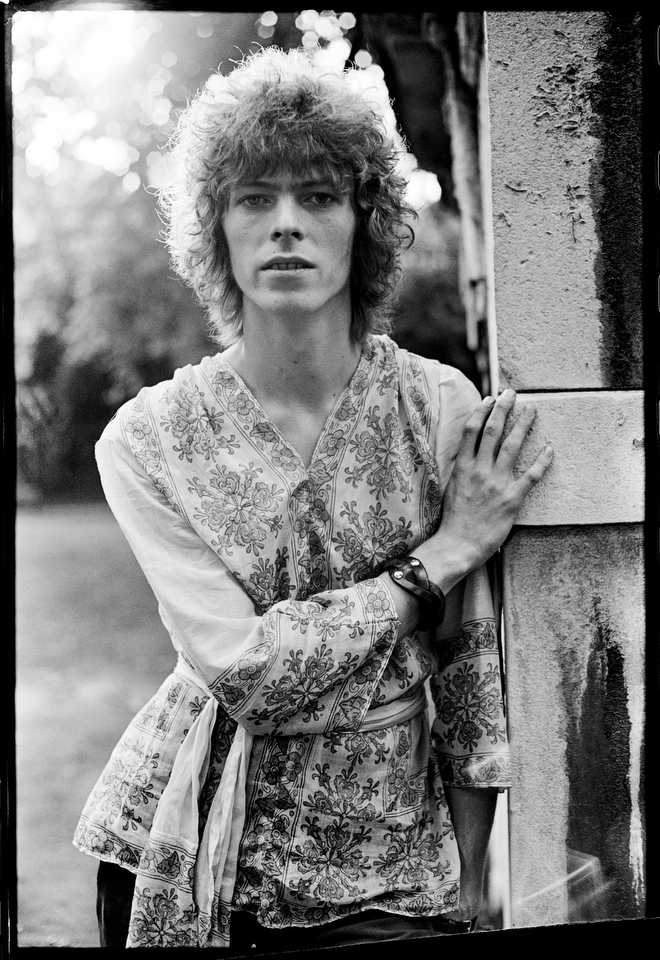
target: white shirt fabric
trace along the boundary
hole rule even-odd
[[[478,392],[459,371],[400,350],[389,337],[370,337],[354,374],[327,420],[308,469],[221,354],[177,371],[171,380],[143,390],[111,420],[96,448],[105,494],[158,600],[160,613],[181,663],[129,726],[84,807],[73,842],[83,851],[137,873],[129,946],[226,944],[231,909],[249,910],[264,926],[314,925],[373,907],[411,915],[439,914],[457,906],[460,867],[443,785],[509,787],[510,781],[499,648],[487,574],[477,570],[448,594],[445,619],[439,630],[398,639],[399,625],[389,590],[376,578],[387,558],[413,552],[439,525],[442,498],[466,419],[479,401]],[[213,864],[203,884],[200,855],[213,859],[230,834],[219,825],[220,785],[233,769],[232,804],[234,877],[221,895]],[[184,829],[161,831],[154,817],[170,780],[191,786]],[[427,690],[433,705],[433,727],[424,709],[401,721],[369,724]],[[204,718],[186,752],[198,758],[181,780],[175,766],[182,744],[200,718]]]

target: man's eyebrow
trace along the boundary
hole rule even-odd
[[[248,188],[255,186],[263,187],[268,186],[273,186],[272,181],[265,179],[249,179],[247,180],[243,180],[236,184],[236,189]]]
[[[329,178],[321,177],[305,180],[299,186],[304,189],[317,186],[330,187],[334,189],[338,188],[334,181]]]
[[[294,184],[294,189],[308,189],[314,187],[328,187],[334,189],[342,189],[330,178],[318,177],[320,178],[313,178]],[[249,180],[237,184],[234,189],[236,190],[263,189],[275,189],[279,185],[270,180]]]
[[[243,181],[230,188],[233,191],[239,191],[255,189],[265,189],[273,185],[267,181],[253,180],[255,181]]]

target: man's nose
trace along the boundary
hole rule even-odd
[[[277,239],[291,237],[301,239],[303,235],[303,225],[300,207],[295,197],[289,196],[283,196],[279,198],[275,208],[275,212],[272,229],[273,238]]]

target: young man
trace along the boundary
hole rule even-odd
[[[402,351],[385,335],[398,272],[397,253],[411,234],[395,149],[369,99],[354,84],[355,73],[320,74],[305,53],[269,49],[247,59],[225,78],[214,78],[182,117],[173,156],[180,173],[165,199],[173,261],[207,307],[223,352],[175,372],[173,380],[142,390],[108,425],[96,449],[106,496],[156,595],[178,658],[176,669],[126,731],[83,811],[74,843],[99,859],[99,918],[102,945],[256,947],[270,952],[308,946],[439,935],[472,929],[481,904],[484,863],[496,796],[509,782],[498,648],[485,563],[504,541],[527,492],[541,479],[553,455],[548,446],[517,481],[511,470],[535,413],[525,409],[502,441],[513,392],[484,400],[459,371]],[[429,679],[435,707],[430,732],[425,687]]]

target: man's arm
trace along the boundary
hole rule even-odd
[[[285,732],[319,733],[335,729],[357,729],[368,711],[399,635],[399,618],[391,594],[396,585],[388,578],[371,578],[345,588],[324,591],[305,600],[285,599],[273,604],[263,615],[255,613],[254,604],[226,563],[175,508],[172,500],[159,488],[125,441],[130,423],[128,406],[109,424],[95,448],[105,496],[158,601],[161,616],[177,647],[229,716],[256,735]]]
[[[453,824],[460,857],[461,872],[460,885],[460,901],[458,909],[447,913],[442,916],[460,920],[471,919],[479,914],[482,904],[484,875],[488,846],[497,802],[498,790],[493,788],[475,788],[446,786],[445,792]]]

